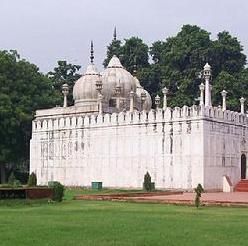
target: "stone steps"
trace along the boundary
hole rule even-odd
[[[239,182],[235,187],[234,191],[239,192],[248,192],[248,179],[243,179],[239,181]]]

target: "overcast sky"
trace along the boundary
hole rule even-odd
[[[75,64],[83,65],[83,71],[89,62],[89,54],[90,40],[94,40],[95,54],[95,61],[100,71],[102,68],[102,62],[106,53],[106,47],[112,39],[114,26],[117,26],[117,34],[119,39],[128,38],[132,36],[137,36],[143,39],[149,45],[153,42],[159,40],[163,40],[168,37],[176,34],[184,24],[194,24],[199,26],[212,33],[212,37],[216,38],[217,33],[224,30],[228,30],[233,35],[239,39],[244,47],[245,53],[248,56],[248,0],[161,0],[65,0],[0,0],[0,49],[15,49],[20,53],[22,57],[39,66],[42,72],[46,72],[52,70],[56,64],[57,60],[64,59]]]

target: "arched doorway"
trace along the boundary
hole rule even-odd
[[[247,155],[243,154],[241,156],[241,179],[246,179],[246,167],[247,169],[246,164],[246,156]]]

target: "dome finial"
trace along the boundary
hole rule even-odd
[[[133,72],[133,76],[136,77],[137,75],[137,56],[135,55],[134,59]]]
[[[91,39],[91,46],[90,57],[90,61],[92,65],[94,61],[94,53],[93,42]]]
[[[114,27],[113,40],[116,41],[117,37],[116,26]]]

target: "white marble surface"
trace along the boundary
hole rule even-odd
[[[234,185],[240,178],[240,160],[242,152],[247,154],[248,146],[247,117],[238,113],[229,111],[224,112],[220,109],[194,106],[190,108],[185,106],[181,108],[177,108],[156,112],[152,110],[147,113],[142,112],[140,115],[137,111],[131,116],[129,112],[116,114],[95,115],[89,116],[82,113],[74,107],[63,109],[45,110],[37,111],[35,120],[33,122],[33,129],[31,143],[30,172],[36,172],[39,184],[47,184],[48,181],[57,180],[68,186],[90,186],[92,181],[102,181],[104,187],[118,187],[133,188],[142,187],[144,174],[148,171],[157,188],[174,188],[193,189],[199,182],[206,188],[217,188],[222,189],[224,175],[228,175]]]

